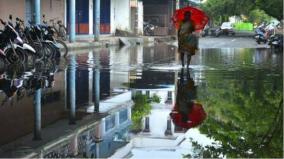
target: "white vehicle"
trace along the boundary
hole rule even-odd
[[[220,28],[223,29],[233,29],[232,24],[229,22],[223,22]]]
[[[221,27],[216,30],[215,35],[217,37],[221,35],[227,35],[232,34],[230,35],[235,35],[235,32],[233,28],[231,23],[229,22],[223,22],[221,26]]]

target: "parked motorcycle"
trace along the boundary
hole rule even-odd
[[[153,36],[154,34],[155,26],[154,25],[147,22],[144,22],[143,27],[143,29],[144,35],[149,36]]]
[[[7,60],[8,63],[17,63],[24,62],[25,60],[25,50],[29,50],[34,51],[29,45],[24,44],[22,40],[19,35],[11,25],[11,23],[7,23],[0,19],[0,21],[5,27],[3,31],[1,32],[0,37],[0,49],[3,50],[4,53],[1,54],[0,57],[6,60]]]
[[[267,43],[267,39],[265,35],[265,31],[263,27],[259,27],[255,29],[255,39],[258,44],[261,44],[261,42],[266,43]]]
[[[202,29],[201,36],[204,37],[209,35],[209,29],[210,29],[208,25],[207,24],[203,30]]]
[[[274,34],[276,35],[271,35],[268,41],[268,43],[271,47],[272,48],[276,49],[283,50],[283,35],[281,34]]]

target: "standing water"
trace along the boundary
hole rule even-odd
[[[283,152],[283,111],[282,107],[283,69],[282,54],[276,54],[267,49],[202,49],[193,58],[189,69],[181,69],[175,47],[167,45],[157,45],[155,46],[142,46],[126,48],[111,48],[97,49],[75,54],[70,54],[69,58],[58,61],[45,61],[46,66],[40,69],[29,67],[25,65],[7,66],[7,71],[3,72],[0,81],[0,127],[0,157],[82,157],[105,158],[109,157],[144,158],[219,157],[281,157]],[[194,102],[200,104],[206,114],[206,118],[196,126],[188,129],[176,124],[169,115],[176,105],[177,93],[181,81],[185,81],[185,85],[179,88],[186,88],[189,81],[194,86],[193,97]]]

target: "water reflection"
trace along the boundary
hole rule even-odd
[[[179,79],[177,82],[177,95],[175,105],[170,115],[175,125],[184,128],[188,129],[194,127],[201,124],[206,117],[206,114],[203,108],[203,106],[195,101],[197,95],[196,88],[194,81],[190,76],[189,69],[187,69],[186,78],[184,75],[184,69],[182,68]]]
[[[189,72],[179,68],[174,47],[163,45],[151,46],[153,47],[116,48],[92,50],[88,52],[76,55],[70,54],[67,61],[38,63],[35,67],[11,66],[4,73],[0,81],[1,94],[0,99],[3,104],[0,109],[0,124],[2,128],[0,132],[1,157],[36,155],[32,157],[84,157],[103,158],[110,157],[121,158],[125,157],[134,158],[141,158],[166,157],[177,158],[183,155],[199,157],[245,157],[273,156],[278,157],[283,147],[276,137],[283,138],[281,124],[281,108],[280,99],[283,95],[281,90],[283,78],[282,54],[272,54],[269,50],[247,49],[213,49],[201,50],[199,54],[193,57]],[[178,121],[186,123],[185,128],[169,115],[172,112],[183,112]],[[22,147],[36,149],[39,145],[43,145],[41,150],[34,153],[24,151]],[[13,141],[16,148],[8,148],[5,144]],[[196,111],[199,113],[194,117],[186,114]],[[121,148],[128,148],[128,152],[120,152]],[[137,102],[134,97],[138,97],[143,101]],[[207,114],[205,119],[205,110]]]

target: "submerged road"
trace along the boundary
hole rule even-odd
[[[223,36],[221,37],[201,37],[199,40],[199,48],[269,48],[269,46],[265,44],[258,44],[256,43],[254,38],[250,37],[243,37],[227,36]],[[177,42],[172,43],[176,46],[177,46]]]

